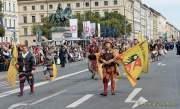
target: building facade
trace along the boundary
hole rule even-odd
[[[32,36],[32,27],[33,23],[41,23],[41,19],[46,16],[52,13],[56,13],[55,12],[59,3],[61,4],[62,8],[65,8],[66,6],[70,6],[73,14],[82,14],[88,11],[92,11],[93,12],[98,13],[102,16],[107,12],[114,12],[121,13],[123,16],[125,12],[125,16],[126,15],[129,22],[132,23],[133,23],[132,6],[132,0],[18,0],[19,16],[20,35],[21,36]]]
[[[141,34],[146,37],[147,37],[147,10],[148,8],[142,4],[141,7]]]
[[[160,37],[164,38],[165,36],[166,30],[165,32],[166,26],[166,22],[167,22],[165,17],[163,15],[159,14],[157,22],[158,24],[158,29],[157,27],[158,31],[157,35]]]
[[[3,15],[4,13],[3,21],[3,25],[5,29],[5,37],[1,38],[0,42],[1,41],[6,42],[10,42],[15,38],[19,43],[19,36],[18,38],[19,34],[18,21],[18,11],[17,0],[4,0],[2,1],[3,5]]]
[[[143,34],[145,36],[149,39],[156,39],[160,37],[158,36],[164,36],[162,35],[166,33],[164,31],[166,27],[166,18],[161,15],[160,13],[153,9],[148,7],[147,5],[142,4],[142,0],[18,0],[18,7],[19,13],[18,11],[19,27],[19,35],[20,35],[22,39],[29,39],[28,35],[29,36],[33,36],[32,32],[32,28],[33,24],[41,24],[43,18],[56,11],[58,4],[62,4],[61,5],[63,9],[68,6],[70,6],[72,10],[72,14],[82,14],[88,11],[98,13],[102,16],[107,12],[115,12],[119,13],[123,15],[127,18],[128,22],[131,23],[132,27],[132,38],[136,38],[139,34]]]
[[[147,26],[146,24],[147,28],[146,26],[147,31],[146,29],[147,34],[145,35],[147,35],[147,39],[150,40],[154,39],[153,38],[153,13],[152,12],[147,5],[144,5],[145,8],[146,6],[146,22]]]
[[[139,0],[134,0],[134,36],[135,38],[138,37],[138,36],[141,32],[141,1]]]

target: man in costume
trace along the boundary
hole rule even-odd
[[[27,80],[30,87],[30,94],[33,94],[34,92],[34,83],[33,70],[35,70],[35,60],[33,56],[29,51],[27,47],[28,46],[23,45],[22,48],[22,53],[19,54],[18,59],[18,63],[16,65],[17,68],[19,73],[20,89],[20,93],[19,91],[18,96],[23,96],[24,84],[26,80]]]
[[[49,49],[46,53],[45,60],[44,64],[46,68],[44,72],[45,79],[47,80],[51,80],[53,76],[53,70],[54,56],[53,54],[54,50],[50,44],[48,47]]]
[[[92,79],[96,78],[95,77],[95,76],[97,69],[97,64],[96,55],[95,54],[99,52],[99,49],[97,44],[96,39],[92,39],[92,43],[90,44],[88,48],[89,56],[88,55],[89,61],[88,65],[90,72],[91,70],[92,75]]]
[[[114,95],[115,95],[116,83],[116,81],[118,74],[116,67],[116,52],[113,48],[113,44],[112,41],[108,40],[106,40],[104,44],[104,46],[105,48],[101,51],[99,60],[102,64],[103,72],[103,76],[104,92],[100,94],[103,96],[107,96],[108,90],[108,83],[110,79],[111,81],[111,94]]]

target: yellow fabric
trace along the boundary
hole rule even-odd
[[[102,65],[99,61],[100,55],[100,53],[96,53],[97,65],[98,69],[98,73],[101,80],[103,79],[103,72]]]
[[[58,71],[56,65],[57,64],[53,64],[53,75],[52,80],[55,80],[56,76],[57,78]]]
[[[7,74],[7,80],[10,86],[12,87],[16,87],[16,79],[17,71],[16,67],[18,55],[18,52],[16,47],[14,44],[13,50],[12,57],[9,68]]]
[[[143,41],[143,42],[139,44],[143,55],[143,57],[144,63],[143,61],[144,64],[143,69],[143,73],[148,73],[149,67],[149,55],[148,42],[147,41]]]
[[[122,61],[125,72],[128,79],[133,87],[136,86],[137,82],[136,78],[137,79],[141,74],[143,69],[143,64],[144,60],[143,59],[143,55],[141,49],[139,45],[137,45],[127,50],[126,52],[122,53]]]

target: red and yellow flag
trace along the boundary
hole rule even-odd
[[[127,50],[126,52],[122,53],[122,63],[127,77],[133,87],[135,87],[137,83],[137,79],[141,74],[143,70],[143,64],[144,60],[143,59],[143,55],[141,49],[139,45],[137,45]]]

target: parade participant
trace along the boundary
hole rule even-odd
[[[27,47],[28,46],[23,45],[22,48],[22,52],[23,53],[19,54],[18,59],[18,61],[16,65],[17,68],[19,73],[20,89],[20,93],[19,91],[18,96],[23,96],[24,84],[26,80],[27,80],[30,87],[30,94],[33,94],[34,92],[34,83],[33,70],[35,70],[35,60],[33,56],[29,51]]]
[[[180,37],[176,43],[177,53],[177,55],[180,55]]]
[[[61,67],[65,67],[66,60],[68,51],[67,50],[64,45],[62,45],[59,51],[59,56],[61,64]]]
[[[92,79],[96,78],[95,77],[95,76],[97,69],[97,62],[95,53],[98,53],[99,51],[98,45],[97,44],[96,39],[92,39],[92,43],[90,44],[88,48],[89,56],[88,55],[89,61],[88,66],[90,71],[92,74]]]
[[[53,65],[54,61],[53,50],[52,52],[53,48],[52,50],[51,46],[48,47],[49,49],[46,54],[44,65],[46,66],[46,70],[44,71],[44,75],[46,80],[51,80],[53,77]],[[47,74],[48,74],[48,75],[47,76]]]
[[[112,95],[116,95],[115,94],[116,81],[118,74],[116,70],[116,60],[115,62],[116,58],[115,60],[116,56],[116,53],[114,49],[113,50],[113,45],[111,41],[110,40],[106,40],[104,44],[105,48],[101,51],[99,60],[103,65],[102,64],[103,72],[103,76],[104,92],[100,94],[103,96],[107,96],[109,78],[111,81],[111,91]]]

